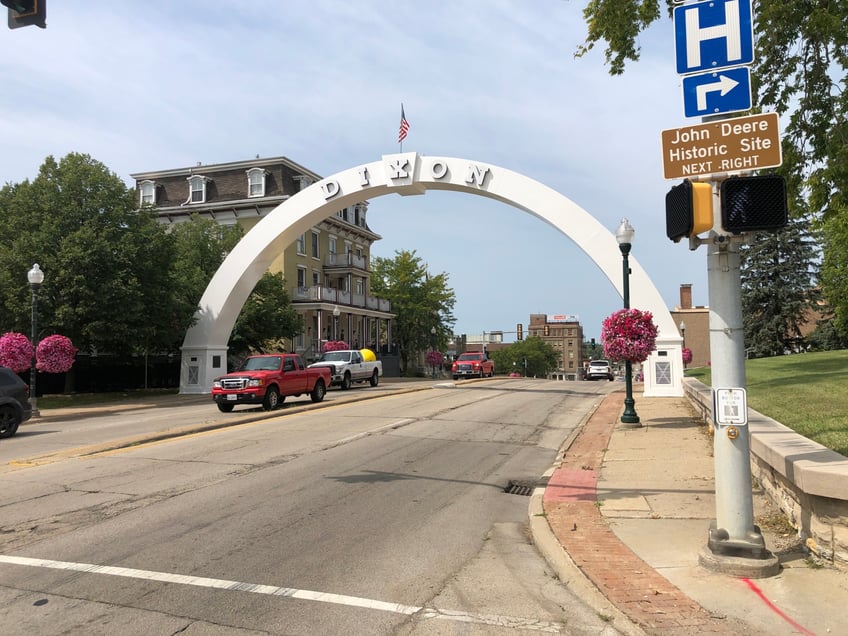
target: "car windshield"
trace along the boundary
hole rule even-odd
[[[282,358],[279,356],[269,356],[267,357],[262,357],[248,358],[243,364],[240,370],[248,371],[251,370],[278,370],[280,367]]]
[[[590,364],[592,366],[609,366],[609,362],[607,361],[591,361]]]
[[[478,360],[481,358],[481,354],[462,354],[459,358],[460,361],[474,360]]]
[[[349,353],[338,351],[333,352],[327,352],[323,354],[319,359],[319,361],[347,361],[349,358]]]

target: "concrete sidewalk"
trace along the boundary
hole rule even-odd
[[[767,548],[778,557],[782,567],[778,576],[750,580],[714,572],[699,565],[699,554],[706,546],[710,521],[715,518],[712,441],[707,428],[697,417],[685,398],[636,398],[636,408],[643,426],[636,428],[620,425],[624,391],[609,393],[587,421],[580,434],[562,454],[551,474],[543,494],[531,503],[531,524],[536,542],[552,563],[559,561],[558,574],[568,585],[577,585],[580,574],[589,581],[597,612],[607,615],[618,630],[625,633],[672,634],[848,634],[848,574],[812,566],[793,531],[776,522],[781,516],[754,487],[754,514],[766,540]],[[561,551],[546,546],[545,531]]]

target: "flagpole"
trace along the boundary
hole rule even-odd
[[[407,135],[409,124],[405,117],[403,103],[401,103],[401,113],[399,129],[398,134],[398,141],[401,154],[403,151],[403,141]]]

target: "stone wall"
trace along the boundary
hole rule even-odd
[[[842,570],[848,570],[848,458],[802,436],[783,425],[749,408],[748,425],[750,438],[752,474],[772,500],[786,515],[810,550],[821,559]],[[692,378],[684,378],[684,393],[707,424],[712,424],[712,399],[710,387]]]

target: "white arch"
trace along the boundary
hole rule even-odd
[[[392,193],[404,195],[423,194],[428,190],[453,190],[492,198],[525,211],[543,220],[573,240],[600,268],[618,292],[622,295],[622,258],[615,236],[588,213],[566,197],[539,182],[504,168],[466,159],[424,156],[412,152],[382,156],[381,160],[342,171],[310,186],[279,205],[246,234],[224,261],[210,282],[201,299],[196,322],[187,332],[182,349],[181,393],[208,393],[215,376],[225,372],[227,343],[238,314],[253,288],[275,258],[311,227],[348,205]],[[645,395],[682,395],[682,372],[681,339],[662,297],[636,259],[631,257],[630,297],[631,306],[652,312],[659,329],[657,348],[645,366]]]

